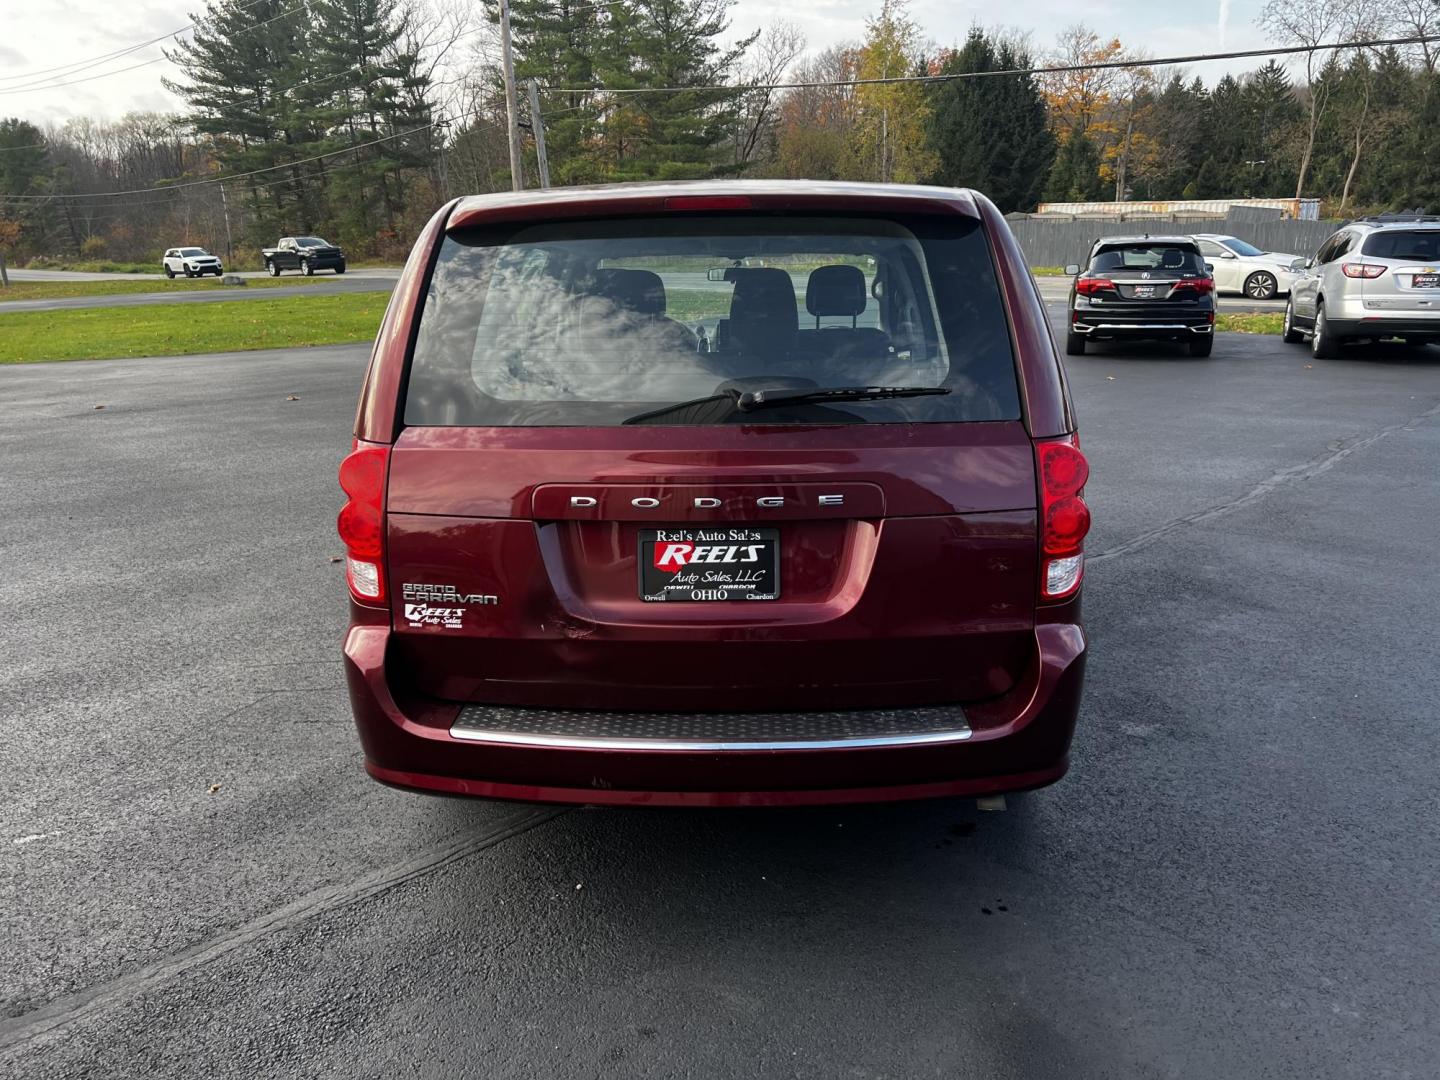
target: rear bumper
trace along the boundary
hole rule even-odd
[[[1147,309],[1118,305],[1105,309],[1078,306],[1072,311],[1070,329],[1077,334],[1099,338],[1123,338],[1150,339],[1163,338],[1186,339],[1213,334],[1214,309],[1198,308],[1192,305],[1181,308],[1152,307]]]
[[[1036,626],[1034,659],[1025,676],[1003,697],[964,708],[964,737],[896,745],[848,745],[798,748],[632,747],[518,744],[451,735],[462,706],[408,695],[387,665],[390,629],[383,625],[353,625],[344,644],[345,672],[368,771],[377,780],[402,788],[448,794],[528,801],[615,805],[690,806],[749,806],[826,804],[988,794],[1045,786],[1064,775],[1081,694],[1086,646],[1083,629],[1074,621]]]
[[[1429,337],[1440,338],[1440,310],[1432,314],[1399,313],[1380,315],[1369,315],[1352,318],[1332,318],[1327,314],[1326,325],[1331,334],[1341,338],[1402,337]]]

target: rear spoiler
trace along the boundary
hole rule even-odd
[[[446,231],[500,223],[626,216],[656,216],[677,212],[819,212],[958,215],[978,220],[980,214],[970,192],[957,189],[904,187],[886,188],[875,185],[820,183],[781,188],[771,185],[734,182],[723,184],[641,184],[509,192],[464,198],[456,205],[446,225]]]

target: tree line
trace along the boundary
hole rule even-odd
[[[1301,196],[1321,197],[1332,214],[1417,206],[1440,207],[1440,54],[1433,43],[1376,49],[1359,43],[1385,36],[1429,36],[1440,26],[1436,0],[1271,0],[1260,19],[1278,45],[1354,44],[1214,80],[1146,64],[1146,57],[1083,26],[1070,27],[1046,50],[1025,37],[976,26],[953,48],[934,45],[900,0],[882,0],[858,41],[813,52],[784,21],[750,33],[734,33],[729,0],[512,0],[516,78],[538,82],[553,184],[736,176],[888,181],[973,186],[1007,210],[1033,210],[1040,201]],[[211,0],[190,39],[169,52],[175,71],[165,82],[187,105],[179,115],[134,114],[114,123],[81,119],[45,129],[20,117],[0,120],[0,240],[15,257],[155,258],[164,246],[191,242],[244,255],[282,234],[319,233],[362,255],[396,258],[432,209],[453,193],[504,190],[511,182],[493,6],[475,23],[473,7],[450,0]],[[534,142],[528,140],[523,171],[535,186]],[[1063,73],[1012,74],[1041,66],[1067,67]]]

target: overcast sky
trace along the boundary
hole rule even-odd
[[[93,69],[60,78],[89,80],[60,88],[27,88],[28,83],[46,78],[36,73],[120,49],[185,26],[192,12],[202,10],[202,0],[0,0],[0,117],[17,115],[43,125],[81,115],[113,119],[132,111],[171,111],[182,105],[160,85],[161,76],[174,68],[166,61],[144,64],[161,56],[160,43]],[[1067,0],[1013,0],[1002,6],[970,0],[911,0],[911,16],[941,46],[958,42],[972,23],[997,24],[1029,32],[1038,49],[1049,48],[1059,30],[1080,18],[1100,35],[1118,35],[1124,43],[1159,56],[1262,47],[1267,43],[1253,23],[1263,0],[1203,0],[1195,4],[1162,4],[1147,0],[1095,0],[1082,6]],[[735,32],[758,28],[780,16],[800,24],[811,50],[861,37],[866,16],[878,9],[878,0],[737,0],[733,20]],[[1211,82],[1226,70],[1246,70],[1256,62],[1235,64],[1213,63],[1189,69]],[[89,78],[111,70],[119,72],[102,78]]]

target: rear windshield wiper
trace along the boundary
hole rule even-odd
[[[716,411],[704,407],[726,403],[721,415],[735,411],[745,412],[797,404],[851,401],[862,401],[949,394],[952,389],[944,387],[915,387],[855,386],[827,388],[793,388],[746,391],[732,389],[722,393],[676,403],[627,418],[623,424],[638,424],[688,410],[696,410],[696,422],[712,422]]]
[[[745,412],[768,407],[777,407],[791,404],[836,401],[860,401],[948,394],[952,391],[944,387],[893,387],[877,386],[861,387],[808,388],[796,388],[760,390],[740,394],[736,403],[737,410]]]

